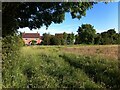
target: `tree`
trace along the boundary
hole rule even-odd
[[[50,40],[50,45],[61,45],[61,39],[55,36],[52,36]]]
[[[116,33],[115,29],[110,29],[107,31],[108,37],[110,40],[110,44],[114,44],[115,42],[116,36],[115,38]]]
[[[68,34],[67,40],[67,44],[70,45],[70,44],[74,44],[74,40],[75,38],[74,33],[70,33],[72,34]]]
[[[120,44],[120,33],[116,33],[116,37],[115,35],[116,40],[116,44]]]
[[[78,28],[78,32],[77,30],[80,40],[80,43],[89,44],[93,44],[94,43],[94,39],[96,34],[96,30],[93,28],[95,27],[90,24],[82,24],[81,27]]]
[[[65,44],[64,40],[64,36],[63,33],[59,33],[55,34],[55,36],[56,37],[59,44],[56,45],[64,45]]]
[[[116,33],[115,29],[109,29],[108,31],[104,32],[101,33],[101,44],[119,44],[119,35],[120,34]]]
[[[67,44],[67,38],[68,36],[66,32],[63,33],[64,44]]]
[[[101,44],[101,34],[97,33],[95,38],[94,39],[94,44]]]
[[[110,36],[116,34],[116,33],[115,29],[109,29],[107,32]]]
[[[43,44],[46,45],[50,45],[50,43],[51,35],[48,33],[49,34],[45,33],[43,35]]]
[[[78,34],[76,35],[75,36],[75,44],[80,44],[80,39]]]
[[[90,7],[91,9],[93,5],[97,3],[95,2],[63,2],[31,2],[16,2],[18,3],[12,2],[3,2],[2,5],[2,36],[4,37],[8,35],[10,35],[18,31],[16,30],[19,28],[29,27],[31,30],[34,29],[42,27],[44,24],[48,29],[48,26],[52,23],[62,23],[64,19],[65,15],[66,12],[70,12],[72,18],[76,18],[80,19],[81,17],[86,15],[86,9],[87,11]]]

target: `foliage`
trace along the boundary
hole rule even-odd
[[[35,40],[30,41],[33,42],[30,44],[35,45],[37,41]]]
[[[86,10],[90,9],[97,2],[68,2],[70,3],[66,2],[34,2],[3,2],[2,5],[2,27],[3,31],[2,34],[4,38],[6,35],[10,35],[17,31],[17,28],[29,27],[31,29],[35,28],[34,29],[42,27],[44,24],[47,28],[51,23],[62,23],[64,21],[65,13],[69,11],[72,17],[72,18],[76,18],[80,19],[81,17],[86,15]]]
[[[101,37],[99,33],[97,33],[95,38],[94,39],[94,44],[101,44]]]
[[[96,30],[94,28],[91,24],[82,24],[81,27],[78,28],[78,32],[77,30],[80,40],[79,42],[81,43],[88,44],[94,44],[94,39],[96,34]]]
[[[55,45],[64,45],[65,41],[64,43],[64,38],[62,33],[58,34],[60,33],[56,34],[55,34],[54,38],[56,38],[57,42],[56,40],[57,44]]]
[[[119,43],[120,34],[116,33],[115,29],[110,29],[106,32],[102,32],[102,33],[98,35],[98,39],[100,40],[99,44],[119,44],[120,42]]]
[[[67,39],[68,35],[65,31],[63,34],[64,44],[67,44]]]
[[[17,71],[13,72],[17,65],[16,62],[17,64],[17,59],[19,58],[19,54],[20,46],[21,48],[24,44],[23,40],[19,37],[21,36],[16,35],[10,36],[12,35],[8,36],[7,36],[3,38],[2,39],[2,78],[4,81],[3,82],[6,86],[10,86],[14,83],[12,83],[14,75],[12,74],[17,74]],[[16,64],[15,65],[15,66],[12,65]],[[21,75],[20,77],[22,77]],[[20,81],[19,79],[18,81]]]
[[[70,33],[72,34],[68,34],[67,39],[67,44],[69,44],[67,45],[74,44],[74,40],[75,38],[74,33]]]
[[[43,44],[46,45],[67,45],[65,44],[69,45],[74,44],[74,37],[75,39],[74,33],[68,34],[64,32],[64,33],[53,35],[52,35],[45,33],[43,35]]]
[[[76,35],[75,36],[75,44],[80,44],[80,38],[78,34]]]
[[[116,33],[115,29],[110,29],[104,32],[100,33],[95,34],[97,33],[96,32],[92,25],[88,24],[82,24],[80,28],[79,26],[77,33],[78,31],[78,33],[75,38],[75,44],[98,44],[102,45],[109,44],[119,44],[120,43],[120,39],[118,38],[120,38],[120,34],[118,33]]]
[[[43,44],[46,45],[50,45],[50,41],[51,35],[46,33],[45,33],[43,35]]]
[[[20,47],[24,45],[24,41],[21,39],[23,38],[21,38],[17,35],[14,34],[12,37],[11,35],[6,37],[2,39],[2,54],[6,54],[10,53],[14,51],[16,51],[20,49]]]
[[[52,36],[50,40],[50,45],[61,45],[61,41],[62,39],[55,36]]]
[[[88,24],[82,24],[81,27],[78,28],[78,34],[76,35],[74,35],[74,33],[67,34],[66,32],[59,34],[53,35],[45,33],[43,35],[43,41],[44,43],[42,44],[47,45],[65,45],[80,44],[96,44],[100,45],[111,44],[120,44],[120,34],[118,33],[116,33],[115,29],[109,29],[109,30],[105,32],[99,33],[96,34],[96,30],[94,29],[92,25]]]

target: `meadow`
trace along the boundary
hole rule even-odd
[[[6,63],[3,69],[3,83],[2,87],[5,88],[120,88],[120,76],[118,56],[118,46],[116,45],[95,45],[83,45],[72,45],[70,46],[26,46],[21,48],[19,53],[15,56],[10,55],[9,59]]]

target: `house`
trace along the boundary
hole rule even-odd
[[[26,45],[31,45],[33,40],[34,42],[35,40],[35,44],[40,44],[42,40],[40,35],[37,31],[37,33],[24,33],[26,32],[22,33],[22,37],[24,42],[25,42]]]

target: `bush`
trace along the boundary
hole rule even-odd
[[[14,86],[15,82],[14,84],[13,80],[15,72],[13,72],[15,68],[14,64],[16,63],[19,55],[20,46],[21,48],[24,44],[23,40],[18,36],[16,35],[13,36],[7,36],[2,39],[2,73],[3,85],[3,89],[5,87],[9,87]],[[20,74],[18,73],[17,73],[18,75]]]
[[[16,35],[13,36],[7,36],[2,39],[2,53],[5,54],[6,52],[6,54],[10,53],[14,51],[16,51],[20,49],[20,47],[24,45],[24,41],[22,40],[23,39]]]
[[[33,40],[31,41],[32,43],[30,44],[35,45],[36,45],[37,41]]]

